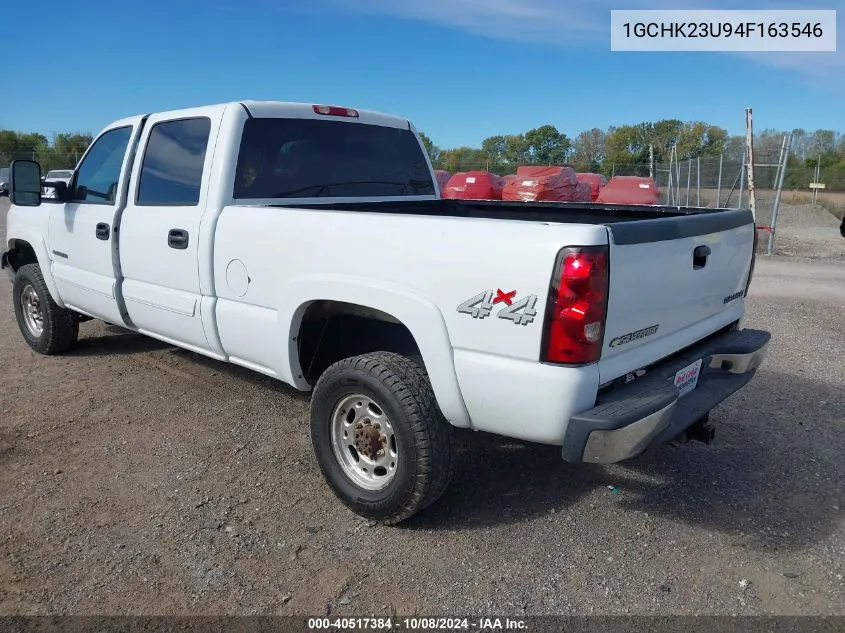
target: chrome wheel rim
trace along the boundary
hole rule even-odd
[[[333,452],[345,475],[356,485],[366,490],[375,491],[383,489],[394,480],[398,463],[398,447],[392,424],[382,407],[370,397],[359,394],[345,396],[338,402],[333,411],[331,421],[331,436]]]
[[[20,296],[21,307],[24,325],[30,335],[35,338],[39,338],[43,332],[43,313],[41,303],[38,295],[32,285],[28,284],[22,289]]]

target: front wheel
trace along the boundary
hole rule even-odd
[[[78,339],[79,324],[73,312],[57,305],[50,294],[38,264],[28,264],[21,267],[16,273],[13,285],[13,303],[16,319],[24,339],[31,348],[40,354],[51,355],[67,351],[74,347]]]
[[[311,436],[316,457],[323,474],[336,496],[358,515],[392,525],[404,521],[433,503],[443,494],[451,479],[453,460],[450,425],[440,412],[426,373],[418,364],[403,356],[387,352],[376,352],[338,361],[325,371],[315,386],[311,408]]]

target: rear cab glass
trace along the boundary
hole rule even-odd
[[[422,196],[435,195],[434,181],[422,148],[412,130],[369,124],[338,121],[290,118],[250,118],[245,122],[239,151],[233,195],[236,199],[306,198],[317,197],[348,198]]]

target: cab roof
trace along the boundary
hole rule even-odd
[[[413,130],[413,126],[408,119],[376,111],[326,104],[317,104],[301,102],[291,102],[260,100],[245,100],[228,102],[164,111],[151,112],[144,115],[136,115],[111,122],[107,127],[112,128],[133,123],[144,116],[154,115],[158,118],[165,118],[171,115],[178,117],[208,115],[210,110],[221,111],[233,106],[245,109],[249,116],[257,118],[298,118],[339,120]],[[354,113],[354,116],[339,114],[346,112]]]

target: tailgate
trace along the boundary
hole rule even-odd
[[[603,383],[654,362],[696,342],[740,318],[744,310],[744,294],[754,247],[755,233],[753,218],[749,211],[719,211],[610,225],[610,283],[603,349],[599,370]]]

